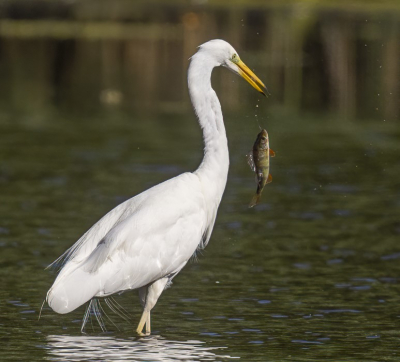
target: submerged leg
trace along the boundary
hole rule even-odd
[[[145,335],[150,335],[151,331],[150,320],[150,313],[152,309],[155,305],[157,301],[165,287],[168,281],[168,278],[163,278],[145,287],[139,289],[139,295],[140,301],[144,309],[143,313],[140,320],[137,330],[137,333],[142,336]],[[146,323],[146,334],[143,333],[143,328]]]

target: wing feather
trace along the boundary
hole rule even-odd
[[[167,181],[152,188],[118,206],[92,227],[97,232],[88,232],[74,246],[66,257],[66,262],[49,292],[47,298],[49,305],[58,313],[66,313],[75,309],[95,296],[106,296],[127,289],[135,289],[180,270],[197,248],[207,227],[207,216],[199,179],[195,175],[188,173]]]

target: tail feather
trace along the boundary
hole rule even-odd
[[[101,298],[93,297],[87,305],[84,316],[82,321],[81,332],[85,333],[86,326],[90,319],[93,331],[94,327],[92,321],[92,316],[94,316],[102,331],[105,332],[107,331],[105,320],[105,318],[112,323],[117,330],[121,330],[118,326],[111,318],[107,313],[105,309],[101,303]],[[125,309],[116,301],[112,297],[108,297],[103,299],[110,311],[116,314],[123,319],[131,323],[130,317],[126,313]],[[105,317],[103,319],[103,314]]]
[[[93,302],[92,305],[93,314],[94,314],[99,325],[103,333],[107,331],[102,315],[102,310],[99,299],[97,298],[93,298],[91,302]]]
[[[85,311],[85,313],[82,321],[81,332],[84,333],[85,327],[88,321],[91,317],[91,312],[92,300],[91,300],[88,305]]]
[[[119,330],[120,330],[119,328],[108,315],[101,304],[100,299],[98,299],[98,304],[100,308],[101,311],[110,322]],[[104,323],[104,327],[105,329],[105,325]]]
[[[131,321],[131,317],[124,307],[119,304],[114,298],[110,296],[111,297],[105,298],[105,301],[107,305],[110,309],[112,311],[126,321],[130,322]]]
[[[48,292],[46,300],[51,308],[56,312],[62,314],[68,313],[74,310],[91,299],[100,291],[101,285],[92,278],[97,275],[88,273],[79,268],[68,275],[65,276],[59,275],[55,282]]]

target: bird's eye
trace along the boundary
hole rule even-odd
[[[237,54],[235,52],[235,55],[234,53],[231,59],[231,60],[233,63],[237,63],[239,62],[239,58]]]

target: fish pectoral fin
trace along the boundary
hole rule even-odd
[[[267,184],[272,182],[272,176],[273,175],[269,174],[267,180],[266,184],[267,182]]]
[[[275,153],[270,147],[269,149],[269,153],[270,157],[275,157]]]

